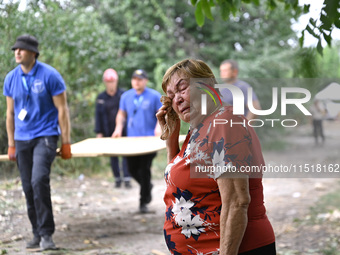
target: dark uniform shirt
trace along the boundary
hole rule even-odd
[[[114,96],[108,95],[106,91],[105,91],[98,95],[96,102],[95,119],[95,130],[93,130],[97,133],[102,133],[106,137],[110,137],[114,131],[116,126],[116,116],[118,112],[119,108],[119,104],[121,96],[124,92],[124,91],[118,88]],[[124,127],[123,135],[127,134]]]

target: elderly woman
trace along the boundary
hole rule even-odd
[[[219,254],[223,255],[246,254],[275,255],[275,238],[272,227],[266,215],[263,199],[262,175],[261,171],[256,172],[244,171],[257,165],[258,169],[265,165],[259,141],[253,129],[247,125],[247,121],[241,116],[233,115],[231,106],[223,106],[209,97],[206,101],[207,114],[201,115],[201,94],[208,90],[214,91],[216,99],[218,94],[214,89],[215,78],[210,68],[201,60],[186,59],[174,65],[168,69],[163,78],[162,87],[167,96],[162,97],[163,106],[159,110],[156,115],[164,132],[163,136],[167,145],[168,165],[165,171],[165,179],[167,186],[164,198],[166,206],[164,229],[165,240],[169,249],[172,254]],[[178,141],[180,120],[190,123],[190,129],[181,150]],[[216,119],[223,120],[224,125],[216,124]],[[212,166],[223,171],[212,170]]]

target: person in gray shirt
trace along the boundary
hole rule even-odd
[[[247,102],[248,94],[248,88],[251,88],[251,85],[250,85],[244,81],[238,79],[239,68],[237,61],[229,59],[223,61],[220,66],[220,76],[222,80],[226,83],[233,85],[241,89],[243,93],[244,97],[244,116],[249,120],[254,119],[256,116],[249,110]],[[222,96],[221,100],[228,104],[233,105],[233,98],[232,94],[229,89],[225,88],[219,90]],[[261,107],[258,99],[253,89],[252,102],[254,108],[260,110]]]

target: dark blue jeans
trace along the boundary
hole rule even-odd
[[[115,178],[115,181],[121,183],[119,182],[126,181],[130,181],[130,174],[129,174],[127,162],[126,157],[122,157],[122,163],[123,177],[121,177],[121,173],[119,163],[119,158],[117,157],[111,157],[110,160],[112,171]]]
[[[34,236],[53,235],[55,228],[52,207],[50,189],[50,177],[51,165],[56,155],[56,151],[58,139],[58,136],[47,136],[45,137],[41,137],[26,141],[15,141],[16,147],[16,153],[17,163],[20,173],[23,189],[26,199],[28,216],[32,226]]]

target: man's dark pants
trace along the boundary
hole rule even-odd
[[[156,156],[156,153],[152,153],[150,154],[143,155],[137,156],[127,157],[128,167],[130,173],[133,178],[139,183],[140,187],[140,203],[141,205],[150,203],[151,201],[151,191],[152,187],[151,180],[151,167],[153,158]]]
[[[314,119],[313,122],[313,133],[315,140],[316,143],[318,143],[318,136],[320,136],[322,140],[323,143],[325,139],[323,131],[322,120],[318,120]]]
[[[122,163],[123,175],[123,179],[121,176],[119,162],[119,158],[117,157],[112,157],[110,158],[111,168],[116,182],[128,181],[130,179],[130,175],[128,169],[128,167],[126,157],[122,157]]]
[[[55,228],[52,207],[50,189],[50,177],[51,165],[56,155],[56,151],[58,139],[58,136],[48,136],[44,137],[41,137],[26,141],[15,141],[16,147],[16,154],[17,162],[21,177],[22,184],[26,199],[28,216],[32,226],[34,236],[53,235]]]

